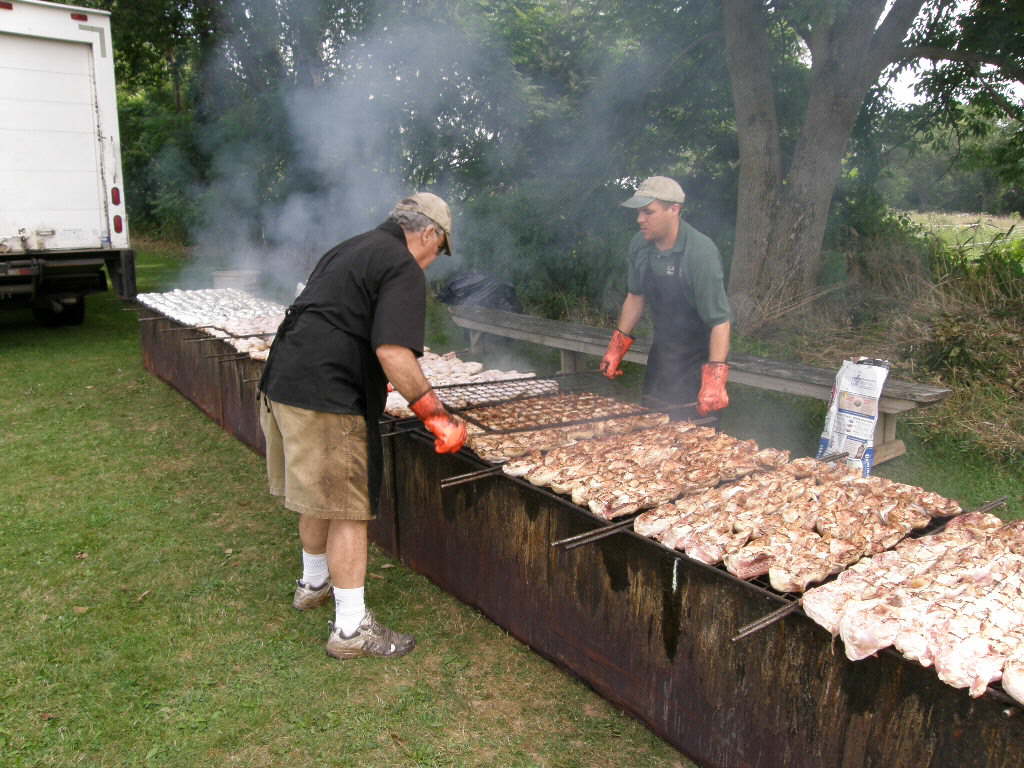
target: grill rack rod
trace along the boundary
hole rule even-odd
[[[743,626],[739,631],[730,641],[735,642],[757,632],[773,624],[797,610],[802,605],[802,596],[801,596],[755,621]]]
[[[638,510],[637,512],[622,520],[599,528],[559,540],[551,542],[550,547],[562,546],[567,551],[576,547],[591,543],[612,535],[632,525],[636,517],[646,510]]]
[[[197,326],[188,325],[184,326],[174,327],[159,330],[159,333],[163,333],[180,332],[218,328],[216,325],[203,325]]]
[[[440,485],[442,489],[471,482],[486,477],[500,473],[505,462],[501,462],[490,467],[463,474],[449,477],[441,480]]]
[[[266,333],[257,333],[240,336],[233,335],[217,336],[204,336],[203,338],[187,339],[182,343],[199,343],[213,341],[222,341],[262,337],[275,336],[275,332],[268,332]],[[169,329],[172,330],[180,330],[178,329]],[[217,327],[215,326],[207,326],[210,327]],[[179,329],[182,330],[189,330],[187,329]]]
[[[767,627],[795,611],[802,604],[802,595],[786,605],[740,628],[737,634],[731,639],[734,642]],[[977,513],[985,513],[1005,504],[1009,496],[1002,496],[979,507],[973,511]],[[945,520],[937,527],[930,531],[928,535],[934,535],[944,530],[948,523],[961,515],[955,515]]]
[[[393,437],[419,431],[420,432],[424,432],[421,425],[418,421],[412,425],[386,432],[381,432],[380,437],[382,438]]]
[[[846,458],[849,456],[849,452],[836,452],[834,453],[826,454],[819,458],[817,460],[823,463],[826,463]]]
[[[242,353],[236,351],[231,353],[221,353],[210,355],[203,355],[203,359],[219,359],[226,362],[229,359],[237,359],[248,358],[249,356],[248,352]]]

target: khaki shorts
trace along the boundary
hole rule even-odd
[[[363,415],[318,412],[287,405],[261,398],[259,405],[261,426],[266,440],[266,461],[270,494],[284,497],[284,505],[287,509],[317,518],[352,520],[370,520],[374,517],[368,495],[368,480],[366,424]]]

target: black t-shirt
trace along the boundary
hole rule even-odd
[[[379,418],[386,393],[386,378],[374,351],[382,344],[405,346],[420,357],[424,342],[426,283],[424,273],[408,250],[402,229],[391,219],[375,229],[345,241],[326,253],[311,273],[304,290],[293,303],[275,338],[260,386],[270,399],[284,404],[322,412],[362,414]]]

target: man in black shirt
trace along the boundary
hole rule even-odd
[[[466,440],[466,424],[446,411],[416,362],[424,347],[426,288],[424,272],[442,250],[451,253],[451,216],[447,204],[434,194],[418,193],[400,201],[384,224],[335,246],[321,258],[279,328],[259,386],[263,396],[261,423],[267,444],[267,463],[270,493],[284,497],[284,507],[299,513],[299,533],[303,551],[303,576],[298,580],[292,605],[299,610],[314,608],[334,596],[336,611],[325,650],[336,658],[403,655],[414,648],[415,637],[383,627],[365,607],[364,590],[367,561],[367,521],[373,518],[379,495],[382,457],[377,422],[383,411],[388,380],[411,404],[412,409],[434,435],[438,453],[458,451]]]

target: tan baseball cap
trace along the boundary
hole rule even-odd
[[[632,197],[620,204],[625,207],[636,208],[644,207],[656,199],[665,202],[682,204],[685,199],[684,191],[678,183],[669,177],[659,176],[653,176],[644,180],[638,187]]]
[[[452,228],[452,217],[447,203],[437,195],[427,192],[419,192],[401,200],[395,207],[396,211],[407,211],[419,213],[430,219],[442,229],[446,237],[446,241],[442,250],[450,255],[453,247]]]

